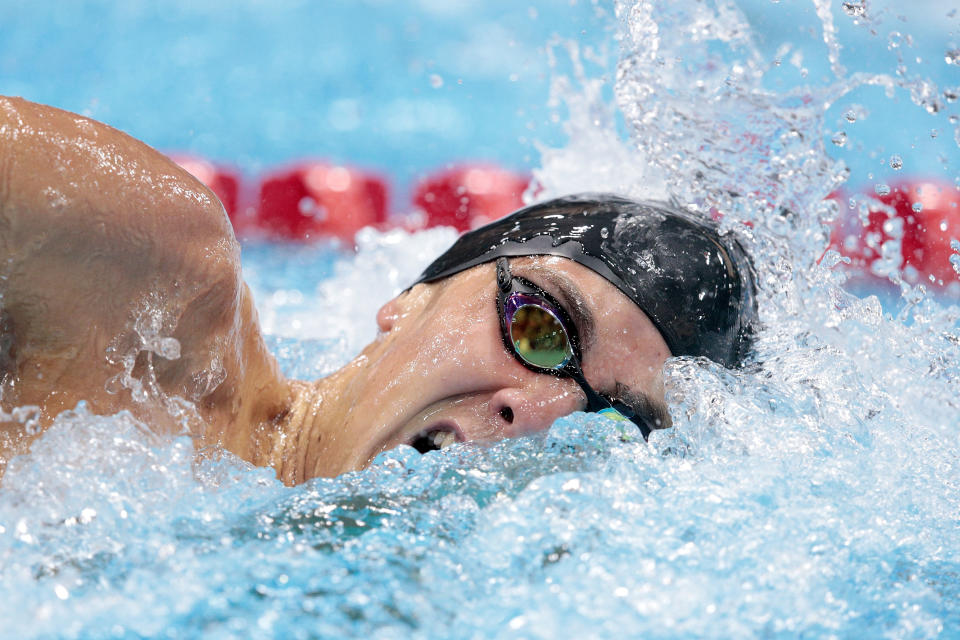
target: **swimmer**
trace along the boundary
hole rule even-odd
[[[192,434],[201,445],[219,445],[257,466],[271,466],[287,485],[362,468],[381,452],[405,443],[425,452],[459,441],[488,441],[546,430],[556,418],[580,410],[599,412],[637,427],[640,436],[669,425],[661,368],[669,356],[702,356],[732,368],[744,361],[757,320],[752,270],[741,246],[710,223],[666,204],[587,194],[537,204],[463,236],[377,314],[378,336],[352,362],[320,381],[301,381],[284,378],[264,343],[250,291],[241,278],[239,246],[221,204],[208,189],[166,157],[125,134],[87,118],[15,98],[0,98],[0,421],[0,460],[22,452],[61,413],[84,401],[93,413],[107,415],[126,409],[158,431],[182,429],[177,408],[197,411]],[[8,417],[13,407],[39,406],[39,426],[33,430]]]

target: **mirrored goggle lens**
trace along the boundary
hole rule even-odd
[[[515,310],[510,321],[510,333],[514,348],[519,356],[529,364],[546,369],[562,369],[573,354],[567,334],[559,319],[548,309],[532,304],[524,304]]]

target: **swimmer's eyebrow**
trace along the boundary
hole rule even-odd
[[[672,419],[665,403],[652,400],[649,395],[640,391],[634,391],[622,383],[616,382],[613,398],[628,406],[637,415],[645,417],[651,429],[664,429],[672,426]]]
[[[595,337],[595,322],[592,312],[586,303],[578,287],[567,277],[563,274],[537,265],[527,265],[517,270],[531,272],[550,283],[558,294],[559,301],[571,315],[581,336],[581,350],[584,354],[593,346]]]

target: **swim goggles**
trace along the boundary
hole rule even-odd
[[[511,274],[507,258],[501,257],[496,262],[498,291],[497,302],[502,335],[505,346],[522,365],[536,372],[572,378],[584,392],[587,402],[584,411],[597,413],[618,421],[632,421],[640,430],[645,441],[651,430],[649,422],[623,403],[606,397],[596,391],[587,383],[581,367],[579,337],[569,315],[554,298],[528,280]]]

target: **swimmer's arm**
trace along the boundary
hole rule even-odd
[[[13,342],[5,358],[0,353],[0,381],[6,376],[4,404],[40,404],[48,417],[84,398],[98,412],[111,412],[131,404],[129,393],[107,394],[104,381],[122,370],[117,360],[130,351],[137,340],[133,321],[146,322],[151,312],[160,317],[160,336],[177,339],[181,355],[170,360],[153,355],[158,382],[165,392],[185,396],[211,412],[240,402],[245,388],[251,383],[265,395],[279,378],[275,364],[264,347],[249,292],[240,275],[239,248],[223,208],[212,193],[182,169],[146,145],[110,127],[70,113],[16,99],[0,98],[0,310]],[[249,409],[232,405],[234,419]],[[107,350],[112,348],[114,362],[108,362]]]

